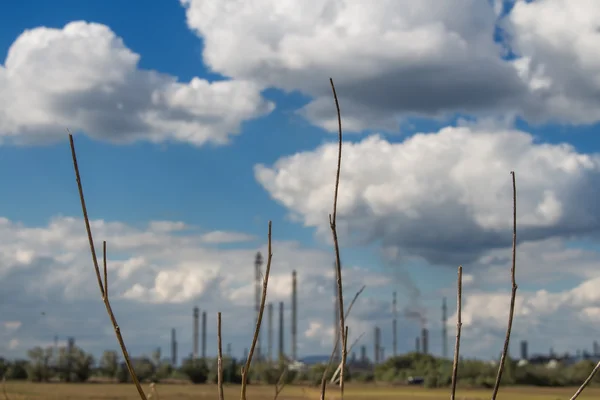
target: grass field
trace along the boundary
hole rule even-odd
[[[115,384],[37,384],[18,382],[7,382],[5,387],[7,399],[14,400],[117,400],[133,400],[140,399],[133,385]],[[449,398],[449,389],[433,390],[409,387],[379,387],[363,385],[348,385],[344,398],[356,400],[376,400],[399,399],[436,400]],[[574,394],[576,388],[558,388],[508,387],[501,389],[498,397],[502,399],[526,400],[545,400],[568,399]],[[156,386],[159,400],[217,399],[217,388],[213,385],[182,385],[160,384]],[[320,397],[317,389],[292,386],[284,389],[278,398],[282,400],[316,400]],[[273,398],[274,392],[273,387],[261,386],[248,386],[248,400],[268,400]],[[467,400],[490,399],[491,390],[457,390],[457,400]],[[600,398],[600,389],[592,388],[585,391],[578,399],[587,400]],[[225,387],[225,400],[239,399],[239,386]],[[334,400],[338,397],[335,388],[330,388],[328,399]],[[150,393],[149,385],[145,385],[146,393]],[[156,400],[156,395],[151,399]]]

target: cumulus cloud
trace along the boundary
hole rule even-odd
[[[378,136],[371,136],[357,143],[346,143],[343,154],[338,210],[340,230],[357,243],[379,243],[393,259],[421,256],[431,263],[456,265],[472,262],[486,250],[510,246],[512,222],[512,187],[509,171],[516,171],[518,186],[518,221],[520,241],[593,234],[600,228],[599,210],[595,200],[600,182],[600,154],[579,154],[569,145],[536,144],[531,134],[513,130],[493,131],[476,130],[466,127],[447,127],[436,133],[418,134],[398,143],[391,143]],[[330,143],[318,148],[279,159],[273,166],[257,165],[255,169],[256,178],[272,196],[308,227],[317,227],[321,233],[326,233],[337,155],[337,144]]]
[[[515,316],[513,328],[513,343],[529,339],[535,352],[547,354],[549,347],[561,352],[585,348],[590,349],[600,324],[597,316],[600,309],[600,299],[597,288],[600,283],[600,274],[595,277],[587,280],[572,289],[559,292],[550,292],[545,290],[531,291],[519,290],[515,306]],[[502,338],[507,324],[510,300],[510,291],[503,291],[470,293],[463,299],[462,314],[464,347],[477,351],[487,347],[490,356],[495,354],[490,350],[500,351]],[[488,343],[478,343],[480,337],[488,337]],[[457,315],[452,315],[449,320],[455,320]],[[568,335],[563,335],[566,331],[564,327],[568,327]]]
[[[544,0],[530,1],[518,0],[506,20],[506,27],[511,36],[510,45],[519,58],[514,62],[519,74],[527,84],[533,97],[533,107],[529,110],[531,117],[539,121],[552,120],[559,122],[592,123],[600,121],[600,57],[595,49],[600,38],[598,23],[600,16],[600,3],[593,0]]]
[[[197,0],[181,0],[187,11],[187,24],[204,39],[203,61],[214,70],[227,76],[251,80],[265,86],[274,86],[288,91],[299,90],[316,98],[302,111],[310,120],[328,129],[335,129],[335,116],[328,86],[328,77],[333,76],[343,102],[347,129],[358,130],[366,128],[395,128],[398,114],[441,115],[450,112],[482,112],[493,109],[511,109],[516,99],[526,94],[526,88],[511,65],[501,60],[502,49],[494,41],[496,13],[488,3],[476,0],[427,1],[381,1],[375,2],[322,0],[311,3],[310,7],[291,1],[281,1],[276,5],[266,0],[240,2],[235,0],[223,1],[216,5]]]
[[[549,121],[585,123],[599,122],[600,79],[597,72],[600,61],[594,49],[599,37],[596,21],[600,15],[600,3],[593,0],[522,0],[500,1],[450,0],[440,4],[437,0],[409,1],[379,1],[373,4],[357,0],[318,0],[307,7],[294,1],[281,1],[275,6],[268,0],[239,1],[227,0],[215,5],[199,0],[179,0],[186,9],[188,26],[203,38],[203,61],[214,70],[227,76],[253,81],[264,87],[275,87],[288,91],[298,90],[313,98],[301,111],[310,121],[330,131],[336,130],[335,111],[328,85],[328,77],[334,77],[343,106],[346,129],[350,132],[371,129],[397,130],[399,119],[408,116],[446,117],[458,113],[486,116],[492,115],[519,116],[535,122]]]
[[[190,326],[192,305],[197,304],[209,317],[209,346],[216,337],[215,314],[222,311],[227,334],[225,340],[233,343],[235,354],[240,355],[251,337],[254,315],[254,257],[257,251],[266,252],[265,238],[255,245],[243,242],[220,249],[214,240],[207,242],[205,237],[223,238],[225,231],[198,232],[192,227],[176,221],[153,221],[140,228],[117,222],[95,220],[91,222],[95,237],[108,243],[109,289],[115,311],[126,338],[135,338],[131,350],[135,353],[148,352],[160,343],[167,347],[171,326],[178,329],[181,349],[191,348],[191,335],[185,335]],[[103,349],[115,347],[114,336],[101,301],[90,259],[83,221],[70,217],[56,217],[45,226],[29,226],[0,217],[0,289],[1,297],[0,344],[4,343],[3,354],[22,355],[27,348],[39,344],[51,344],[53,336],[75,336],[81,346],[97,353]],[[332,327],[333,293],[333,272],[331,255],[328,251],[306,248],[295,242],[274,240],[273,245],[273,261],[268,297],[269,302],[285,301],[286,330],[290,319],[291,273],[294,268],[298,273],[299,333],[308,329],[310,320],[318,320],[325,327]],[[388,283],[382,276],[349,263],[345,275],[347,293],[353,294],[365,280],[373,291]],[[301,337],[299,347],[304,354],[327,351],[328,347],[321,347],[321,338]],[[242,232],[230,232],[226,236],[246,239]],[[9,346],[10,340],[19,338],[20,342],[14,348]],[[208,351],[213,355],[215,347]]]
[[[123,143],[144,140],[153,142],[178,141],[200,146],[206,143],[223,144],[228,142],[233,134],[240,134],[240,126],[243,121],[263,116],[273,110],[274,105],[262,98],[259,87],[254,83],[242,80],[230,80],[211,82],[195,77],[189,83],[179,82],[176,77],[150,70],[138,69],[139,54],[126,47],[125,43],[108,27],[101,24],[77,21],[67,24],[61,29],[41,27],[25,31],[11,45],[4,64],[0,66],[0,142],[32,143],[52,141],[64,137],[66,128],[100,139]]]

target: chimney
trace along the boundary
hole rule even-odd
[[[415,344],[415,349],[416,353],[420,353],[421,352],[420,347],[420,338],[418,337],[416,337]]]
[[[284,303],[280,301],[279,306],[279,359],[282,360],[284,356]]]
[[[171,333],[171,358],[172,366],[175,367],[177,366],[177,349],[176,332],[175,328],[172,328]]]
[[[256,315],[255,326],[258,322],[258,318],[260,310],[260,306],[262,290],[262,276],[261,267],[263,262],[262,253],[258,252],[255,258],[255,309]],[[256,359],[261,361],[261,349],[260,330],[259,332],[256,344]]]
[[[448,358],[448,345],[447,322],[447,309],[446,298],[443,298],[442,307],[442,357],[444,358]]]
[[[291,324],[292,346],[292,352],[291,356],[293,361],[297,361],[297,277],[296,270],[293,270],[292,275],[292,313]]]
[[[360,359],[361,363],[365,363],[367,362],[366,347],[367,346],[363,345],[361,347],[361,354]]]
[[[193,310],[193,358],[194,360],[198,358],[199,342],[199,311],[198,307],[194,307]]]
[[[207,320],[207,316],[206,311],[203,311],[202,316],[202,358],[206,360],[206,341],[207,337],[206,336]]]
[[[268,304],[268,334],[267,353],[268,361],[271,362],[273,361],[273,352],[272,354],[273,346],[273,305],[270,301]]]
[[[526,340],[522,340],[520,343],[521,353],[521,359],[524,360],[528,360],[528,344]]]
[[[393,295],[392,309],[393,315],[392,331],[393,339],[393,356],[396,357],[397,355],[397,298],[396,293],[394,290]]]
[[[380,349],[380,329],[379,327],[375,327],[374,334],[374,359],[375,365],[378,365],[380,361],[380,354],[381,356]]]
[[[421,339],[422,351],[424,354],[428,354],[428,332],[427,328],[422,328],[422,337]]]

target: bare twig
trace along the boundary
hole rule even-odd
[[[271,225],[271,221],[268,222],[268,257],[263,283],[263,287],[260,307],[253,339],[245,366],[241,370],[242,385],[241,390],[241,400],[246,400],[247,374],[249,370],[257,342],[260,330],[263,315],[267,292],[268,281],[270,272],[272,256]]]
[[[9,397],[7,393],[6,384],[6,378],[3,374],[2,381],[3,392],[5,400],[9,400]]]
[[[327,375],[332,363],[340,341],[336,341],[333,349],[325,369],[322,376],[321,383],[321,392],[320,399],[323,400],[325,399],[326,383]],[[364,284],[355,295],[348,308],[346,311],[345,317],[348,318],[350,312],[353,306],[360,295],[366,287]]]
[[[218,312],[217,317],[217,325],[218,347],[217,372],[217,380],[219,400],[224,400],[223,387],[223,377],[222,342],[221,317],[221,312]]]
[[[574,400],[579,397],[579,396],[591,381],[599,370],[600,370],[600,362],[598,362],[588,377],[582,384],[576,392],[570,399],[570,400]]]
[[[147,400],[154,399],[159,400],[159,397],[158,392],[156,389],[156,385],[153,381],[151,384],[150,382],[150,392],[147,397],[149,399]]]
[[[278,397],[281,392],[286,385],[285,380],[286,377],[288,372],[288,368],[286,367],[285,366],[279,378],[277,383],[275,385],[275,390],[274,399],[272,400],[277,400]]]
[[[146,396],[142,388],[133,368],[118,325],[108,298],[108,293],[105,289],[109,287],[106,282],[103,287],[102,279],[96,254],[89,220],[83,192],[78,165],[73,138],[69,132],[69,137],[72,156],[81,205],[91,253],[93,263],[101,295],[107,311],[115,331],[116,336],[120,346],[129,372],[141,399],[147,400]],[[104,266],[105,280],[106,278],[106,242],[103,242]]]
[[[510,306],[508,323],[504,345],[501,357],[496,380],[492,395],[492,400],[495,400],[500,386],[502,375],[504,369],[505,361],[508,351],[512,326],[513,321],[517,286],[515,278],[516,260],[516,197],[517,199],[515,173],[511,170],[513,191],[513,228],[512,251],[512,262],[511,273],[512,289]]]
[[[461,319],[462,287],[462,266],[458,266],[458,271],[457,298],[457,329],[455,345],[453,365],[452,374],[451,395],[450,396],[451,400],[455,399],[456,386],[457,382],[457,375],[459,360],[460,344],[462,323]]]
[[[334,244],[336,259],[336,271],[338,295],[339,315],[340,319],[339,324],[340,328],[339,333],[341,335],[342,349],[342,369],[340,375],[340,399],[343,400],[344,388],[344,368],[346,363],[347,353],[345,334],[345,323],[342,280],[340,253],[336,227],[337,205],[341,167],[342,149],[342,130],[341,115],[338,98],[333,81],[330,77],[330,82],[333,94],[337,112],[338,126],[338,155],[336,177],[334,193],[333,212],[329,217],[330,226],[332,233]]]

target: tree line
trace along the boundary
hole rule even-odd
[[[117,351],[106,350],[98,361],[89,353],[75,346],[71,348],[36,347],[27,351],[28,359],[8,360],[0,356],[0,375],[9,380],[27,380],[35,382],[61,381],[66,382],[85,382],[92,378],[102,378],[109,381],[126,383],[132,381],[127,368]],[[410,353],[390,358],[375,367],[369,363],[352,363],[345,369],[345,380],[359,382],[376,382],[402,385],[414,381],[431,388],[449,386],[451,382],[452,361],[420,353]],[[595,365],[590,359],[568,365],[558,363],[553,366],[528,364],[521,365],[508,357],[502,379],[502,385],[567,386],[579,385],[588,375]],[[197,384],[217,382],[217,361],[213,358],[200,359],[186,358],[180,367],[173,367],[169,360],[162,358],[158,349],[149,356],[136,357],[132,360],[134,369],[140,381],[188,380]],[[325,364],[317,364],[293,371],[284,359],[274,363],[254,362],[248,381],[255,383],[275,384],[281,379],[288,384],[296,383],[318,385],[325,370]],[[460,360],[458,379],[460,386],[477,387],[492,387],[496,377],[496,365],[487,361],[473,360]],[[224,383],[241,384],[240,361],[230,357],[223,357]],[[591,384],[600,385],[600,376],[596,376]],[[335,368],[329,368],[328,380],[332,378]],[[414,380],[415,376],[422,379]]]

